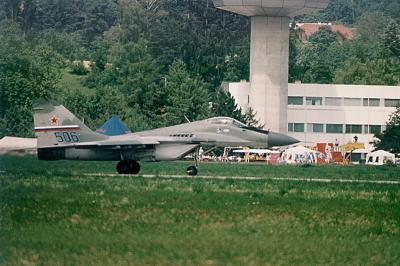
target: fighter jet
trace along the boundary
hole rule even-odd
[[[195,165],[189,166],[185,172],[192,176],[197,175],[199,162],[198,157],[200,147],[229,146],[263,147],[282,146],[293,144],[299,141],[286,135],[248,126],[232,118],[226,117],[219,117],[167,127],[115,136],[106,136],[93,131],[62,105],[52,102],[40,100],[34,106],[34,129],[38,142],[38,160],[81,160],[118,161],[116,169],[119,174],[138,174],[140,170],[140,165],[137,161],[163,161],[180,159],[189,154],[195,152]]]

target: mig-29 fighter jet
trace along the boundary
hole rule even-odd
[[[297,140],[285,135],[248,126],[234,119],[227,117],[216,117],[194,122],[167,127],[116,136],[108,136],[96,133],[90,129],[62,105],[41,100],[34,105],[34,130],[38,139],[38,159],[43,160],[80,160],[119,161],[116,168],[119,174],[138,174],[140,170],[139,161],[157,161],[181,159],[188,154],[195,152],[195,165],[187,168],[187,174],[195,176],[198,171],[198,156],[200,147],[229,146],[265,147],[290,145],[298,142]]]

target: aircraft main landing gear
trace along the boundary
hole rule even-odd
[[[123,160],[118,163],[116,168],[118,173],[121,174],[138,174],[140,170],[140,165],[138,162],[129,160]]]

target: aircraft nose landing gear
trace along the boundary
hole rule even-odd
[[[195,166],[189,166],[186,171],[187,174],[191,176],[193,176],[197,175],[198,171],[197,167]]]
[[[187,174],[191,176],[196,176],[198,172],[199,164],[200,159],[199,161],[200,154],[199,156],[200,151],[200,147],[197,147],[195,150],[194,154],[195,164],[194,166],[189,166],[186,171]]]
[[[118,173],[121,174],[138,174],[140,170],[140,166],[138,162],[134,161],[124,160],[118,163],[116,168]]]

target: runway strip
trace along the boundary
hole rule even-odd
[[[329,183],[349,183],[372,184],[382,184],[399,185],[400,181],[390,180],[367,180],[337,179],[315,178],[296,178],[264,177],[250,177],[228,176],[195,176],[195,177],[184,175],[139,175],[140,176],[146,178],[156,178],[183,179],[187,178],[192,179],[211,179],[224,180],[228,179],[243,180],[247,180],[251,181],[258,180],[284,181],[295,181],[306,182]],[[116,174],[92,173],[87,173],[86,176],[94,176],[117,177],[122,175]],[[130,176],[134,177],[138,175],[125,175],[123,176]]]

